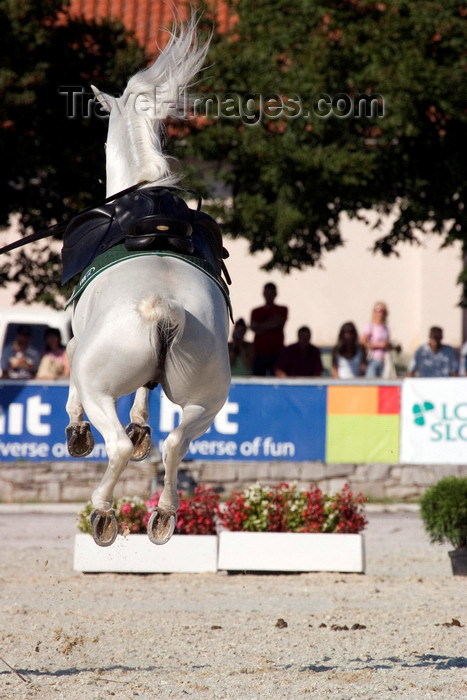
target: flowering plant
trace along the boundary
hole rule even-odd
[[[235,492],[223,506],[219,506],[219,497],[212,487],[198,486],[192,497],[183,497],[181,491],[175,534],[216,534],[216,525],[218,521],[225,529],[233,531],[325,533],[357,533],[364,529],[367,523],[363,509],[364,498],[361,493],[355,496],[346,484],[340,492],[331,496],[322,493],[319,488],[311,486],[306,490],[300,489],[294,484],[281,483],[277,486],[267,487],[256,484],[241,492]],[[145,534],[150,516],[158,504],[160,493],[156,492],[152,498],[146,501],[136,497],[118,499],[113,506],[121,535]],[[78,527],[82,532],[91,533],[89,517],[93,507],[90,501],[78,515]]]
[[[216,534],[216,520],[219,496],[213,489],[198,485],[192,498],[185,498],[179,492],[180,504],[177,514],[177,521],[175,534],[196,534],[205,535]],[[159,501],[160,493],[156,492],[150,500],[145,501],[137,497],[131,498],[122,498],[114,502],[113,506],[119,527],[119,532],[124,535],[133,534],[145,534],[147,530],[147,525],[151,515]],[[78,529],[85,533],[91,533],[91,527],[89,518],[93,508],[90,501],[78,515]]]
[[[256,484],[242,492],[235,492],[219,512],[220,523],[228,530],[234,531],[281,532],[292,532],[357,533],[364,529],[367,522],[363,509],[365,497],[361,494],[354,496],[347,483],[340,492],[330,496],[322,493],[320,489],[312,486],[308,490],[298,489],[296,485],[282,483],[273,487],[266,487]]]

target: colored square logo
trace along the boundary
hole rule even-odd
[[[378,413],[379,398],[378,393],[379,386],[337,386],[333,385],[328,387],[328,398],[327,415],[374,415]]]
[[[374,462],[393,463],[399,461],[399,434],[400,416],[387,414],[383,415],[328,415],[326,442],[326,461],[330,463],[357,463]]]
[[[379,386],[378,409],[378,414],[391,414],[400,415],[401,391],[400,386]]]

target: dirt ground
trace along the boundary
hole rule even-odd
[[[28,698],[82,700],[113,698],[167,699],[198,698],[247,699],[286,698],[394,700],[467,698],[467,577],[452,577],[447,547],[430,545],[416,511],[370,512],[366,535],[367,570],[365,575],[316,573],[280,575],[177,574],[161,575],[80,574],[71,569],[76,518],[72,512],[31,512],[31,508],[16,513],[0,507],[0,699],[9,700]]]

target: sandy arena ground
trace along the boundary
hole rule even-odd
[[[224,574],[121,575],[113,574],[83,575],[71,569],[76,516],[72,513],[10,512],[6,506],[0,507],[0,699],[7,700],[30,698],[80,700],[115,698],[165,699],[200,698],[244,699],[287,698],[394,700],[467,698],[467,577],[452,577],[447,547],[429,544],[416,511],[370,512],[366,534],[367,574],[228,575]]]

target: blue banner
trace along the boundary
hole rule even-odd
[[[191,443],[186,459],[292,461],[325,460],[326,408],[327,385],[232,383],[228,400],[208,432]],[[65,409],[69,386],[65,383],[8,382],[0,382],[0,461],[56,461],[72,459],[67,452],[65,434],[68,418]],[[157,387],[150,395],[149,407],[153,441],[160,450],[164,439],[180,421],[181,409],[172,404]],[[93,428],[95,447],[88,459],[100,461],[106,460],[105,444],[99,433]],[[124,426],[129,422],[129,413],[133,397],[128,395],[118,401],[118,415]]]

